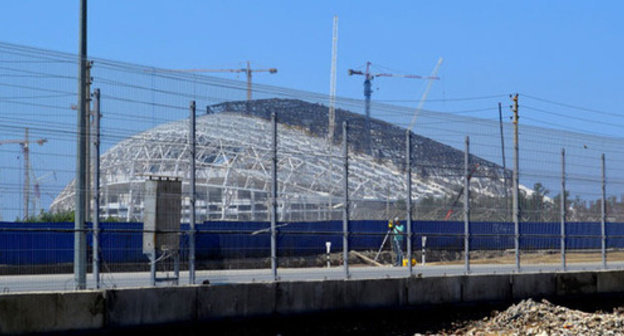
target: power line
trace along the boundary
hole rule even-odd
[[[450,102],[467,101],[482,100],[498,98],[501,99],[506,97],[506,94],[501,94],[497,95],[491,95],[483,96],[467,97],[453,98],[431,99],[427,99],[427,103],[434,102]],[[377,99],[378,102],[420,102],[420,99]]]
[[[523,94],[523,96],[532,99],[551,104],[569,108],[583,111],[606,115],[614,117],[623,118],[624,118],[624,115],[619,114],[615,113],[597,110],[584,107],[577,106],[565,103],[558,102],[551,100],[543,98],[541,98],[529,95]]]

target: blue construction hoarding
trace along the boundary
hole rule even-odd
[[[72,263],[73,257],[74,223],[34,223],[0,222],[0,264],[13,265]],[[228,258],[269,257],[270,251],[270,222],[213,221],[196,224],[197,260],[210,260]],[[314,222],[278,222],[277,248],[279,256],[299,256],[325,254],[326,242],[331,242],[332,251],[342,251],[343,233],[343,221],[318,221]],[[101,223],[100,250],[102,260],[111,263],[145,262],[146,258],[142,253],[142,223]],[[464,223],[447,221],[412,221],[413,250],[421,249],[422,237],[426,237],[426,249],[459,251],[464,249]],[[470,250],[501,250],[514,248],[514,223],[494,222],[471,222],[470,227]],[[520,223],[520,249],[525,250],[560,249],[560,223],[528,223]],[[377,250],[388,230],[387,222],[371,220],[349,221],[349,238],[350,250]],[[588,222],[578,223],[566,223],[566,248],[572,250],[601,249],[600,223]],[[607,248],[624,248],[624,223],[606,223]],[[181,249],[185,255],[188,245],[188,224],[181,224]],[[88,249],[92,246],[92,231],[87,231]]]

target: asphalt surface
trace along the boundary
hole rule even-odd
[[[0,276],[0,290],[4,293],[47,291],[65,291],[74,289],[74,281],[73,274],[44,274],[40,275],[14,275]],[[455,265],[418,265],[413,267],[412,275],[423,277],[432,277],[462,275],[467,274],[513,274],[518,272],[513,264],[487,264],[471,265],[468,273],[463,264]],[[196,271],[196,283],[201,283],[207,280],[212,284],[267,282],[274,281],[270,269],[249,269],[245,270],[220,270]],[[345,271],[343,267],[333,267],[329,268],[278,268],[278,281],[345,280]],[[150,286],[150,272],[120,272],[118,273],[101,273],[101,288],[132,288]],[[359,266],[349,267],[350,279],[400,278],[409,276],[408,267],[381,267]],[[560,264],[521,265],[520,273],[533,273],[564,272]],[[572,263],[567,265],[565,272],[603,270],[602,265],[598,263]],[[189,284],[188,272],[180,272],[179,285]],[[607,269],[624,269],[624,262],[610,262]],[[87,274],[87,288],[95,289],[95,281],[91,274]],[[173,277],[173,272],[158,272],[157,277],[162,278]],[[156,286],[163,286],[174,285],[174,281],[159,281]]]

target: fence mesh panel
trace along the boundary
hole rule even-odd
[[[584,130],[536,127],[535,113],[561,114],[571,107],[521,93],[519,136],[518,238],[513,213],[514,128],[507,107],[499,117],[498,102],[508,103],[505,94],[447,102],[457,109],[443,112],[371,102],[367,119],[365,100],[337,98],[332,130],[327,95],[254,83],[249,101],[246,83],[237,81],[94,58],[90,64],[90,93],[99,88],[101,123],[99,246],[94,252],[94,151],[95,113],[90,114],[89,143],[87,254],[88,287],[95,287],[92,259],[97,255],[102,287],[143,286],[150,283],[150,261],[144,247],[148,179],[169,179],[181,181],[180,210],[180,226],[156,234],[177,236],[176,245],[160,250],[156,271],[157,277],[172,280],[179,265],[179,283],[188,283],[191,266],[191,243],[194,238],[196,281],[219,282],[273,280],[271,255],[275,253],[278,278],[286,279],[307,276],[343,278],[346,262],[353,276],[407,276],[406,268],[388,266],[408,263],[408,240],[417,272],[463,273],[467,247],[472,272],[490,272],[501,267],[514,271],[518,243],[520,262],[525,269],[562,269],[564,251],[566,268],[602,268],[603,242],[609,268],[620,268],[624,259],[624,219],[621,138],[601,136]],[[0,220],[0,286],[5,291],[73,289],[76,150],[77,56],[69,54],[0,43]],[[190,102],[195,102],[195,195],[192,190]],[[411,195],[408,195],[406,128],[410,128]],[[602,209],[602,153],[605,157],[605,213]],[[347,259],[343,252],[345,208],[348,212]],[[468,231],[464,211],[466,193],[469,197]],[[466,136],[470,139],[468,165],[464,159]],[[190,230],[193,204],[195,209],[195,231]],[[271,218],[275,204],[275,230],[272,236]],[[273,204],[272,187],[275,172],[276,198]],[[91,112],[96,110],[95,96],[90,97]],[[408,218],[412,218],[411,237],[407,234]],[[272,114],[276,116],[277,132],[273,133]],[[347,125],[347,139],[343,138],[343,122]],[[274,149],[277,171],[273,171]]]

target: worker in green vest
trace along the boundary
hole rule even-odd
[[[389,229],[391,229],[392,235],[392,242],[393,250],[396,256],[395,266],[401,266],[403,259],[403,253],[402,249],[404,238],[404,226],[400,222],[398,217],[396,217],[393,224],[392,219],[389,223]]]

